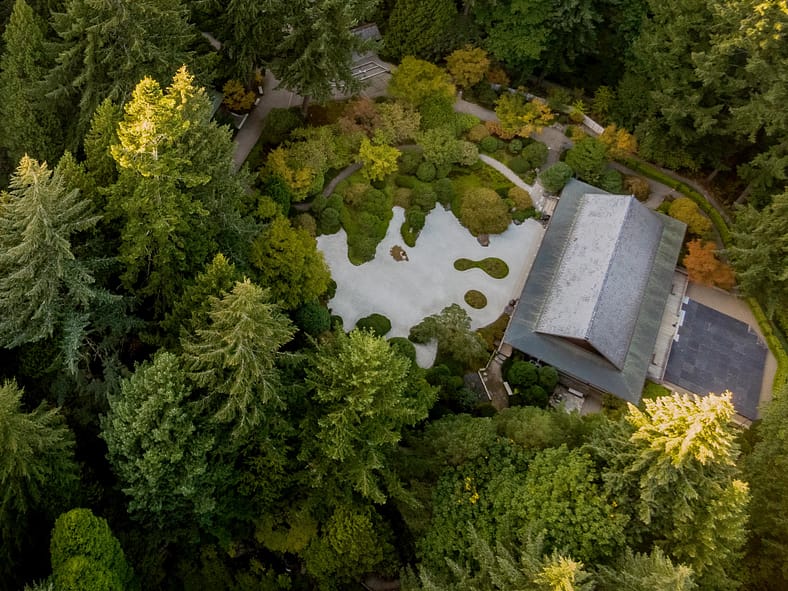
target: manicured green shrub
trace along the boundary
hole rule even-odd
[[[457,137],[459,137],[468,132],[480,123],[480,119],[473,115],[465,113],[453,112],[453,119],[451,125]]]
[[[478,160],[478,153],[479,155],[478,147],[474,143],[467,141],[459,141],[457,144],[457,163],[464,166],[473,166]]]
[[[403,337],[393,337],[387,341],[392,349],[402,356],[408,359],[415,364],[416,362],[416,349],[412,342]]]
[[[298,108],[289,109],[283,108],[274,108],[269,112],[264,121],[260,137],[260,141],[267,145],[276,145],[284,141],[293,130],[303,125],[303,120]]]
[[[530,193],[526,190],[516,186],[509,189],[506,196],[511,200],[514,207],[518,210],[524,210],[533,207],[533,202]]]
[[[366,317],[359,319],[356,325],[356,329],[361,330],[370,330],[377,336],[381,337],[388,333],[391,329],[391,323],[389,319],[383,315],[374,313]]]
[[[406,175],[397,175],[395,178],[395,184],[400,187],[411,189],[415,189],[418,185],[418,181],[415,177]]]
[[[407,210],[411,204],[411,200],[412,190],[407,188],[402,187],[398,187],[394,190],[393,197],[393,205],[401,207]]]
[[[695,235],[703,237],[708,237],[712,227],[711,221],[701,213],[700,209],[697,204],[687,197],[680,197],[671,203],[668,210],[668,215],[687,224],[688,230]]]
[[[317,230],[318,234],[325,235],[333,234],[339,231],[341,227],[341,223],[340,212],[336,209],[329,207],[327,207],[320,212],[317,221]]]
[[[443,163],[435,166],[435,180],[445,179],[448,176],[452,169],[452,165],[447,163]],[[478,155],[478,149],[476,153]]]
[[[305,230],[314,238],[317,234],[317,223],[314,217],[308,213],[301,213],[296,216],[293,220],[293,227],[301,228]]]
[[[409,149],[401,150],[401,154],[398,160],[399,172],[404,175],[411,175],[415,173],[422,160],[422,154],[419,149]]]
[[[506,375],[506,379],[511,386],[525,388],[537,384],[538,378],[538,374],[536,366],[529,362],[519,360],[513,362]]]
[[[417,208],[426,214],[434,209],[437,200],[437,196],[431,185],[420,185],[411,193],[411,207]]]
[[[417,168],[416,174],[417,178],[423,182],[429,182],[435,179],[436,170],[435,165],[430,162],[421,162]]]
[[[519,138],[513,138],[509,143],[507,148],[510,153],[516,155],[520,153],[523,149],[523,141]]]
[[[467,132],[467,139],[472,142],[478,143],[490,135],[490,133],[486,126],[482,124],[478,124],[473,127]]]
[[[538,379],[539,385],[543,387],[548,393],[552,393],[558,383],[559,378],[557,370],[551,366],[541,366],[538,371]]]
[[[456,260],[453,265],[456,270],[463,271],[474,268],[478,268],[482,270],[493,278],[498,279],[505,278],[509,273],[508,265],[501,258],[489,257],[479,261],[475,261],[465,258],[461,258]]]
[[[516,156],[509,161],[508,166],[511,170],[517,174],[521,174],[526,172],[531,169],[531,168],[527,160],[521,156]]]
[[[455,113],[453,107],[453,99],[443,96],[437,95],[427,98],[419,107],[419,112],[421,116],[421,128],[427,130],[445,126],[454,129],[455,119]]]
[[[547,160],[548,156],[548,148],[544,143],[536,141],[524,147],[521,153],[521,157],[526,161],[528,170],[538,168],[543,166]]]
[[[416,246],[417,236],[411,229],[407,221],[404,221],[400,227],[400,233],[403,240],[407,246],[412,248]]]
[[[424,212],[420,209],[414,208],[407,211],[406,216],[406,220],[409,226],[414,233],[419,233],[424,226],[426,218]]]
[[[528,406],[535,406],[541,408],[546,408],[549,401],[549,395],[547,391],[539,385],[533,385],[522,392],[521,396],[522,396],[524,404]]]
[[[623,176],[616,170],[608,168],[601,174],[598,186],[604,190],[614,194],[619,194],[623,192]]]
[[[557,162],[541,172],[539,176],[539,179],[544,189],[550,193],[556,194],[560,192],[573,175],[573,171],[570,166],[563,162]]]
[[[488,153],[492,153],[498,150],[499,144],[499,140],[493,136],[490,135],[482,139],[479,143],[481,150]]]
[[[473,415],[477,417],[484,418],[494,417],[497,413],[496,409],[491,403],[487,402],[483,402],[474,407]]]
[[[471,307],[475,309],[481,309],[487,306],[487,299],[485,295],[481,292],[477,290],[468,290],[464,295],[464,299],[467,304]]]
[[[512,213],[512,217],[513,221],[522,222],[530,218],[538,219],[541,215],[540,212],[533,207],[520,210],[516,210]]]
[[[496,234],[504,232],[510,224],[511,217],[506,204],[494,190],[483,187],[479,187],[467,191],[462,198],[459,215],[460,222],[475,236],[482,234]]]
[[[451,202],[455,195],[455,191],[454,186],[450,179],[446,178],[443,178],[436,181],[431,185],[436,195],[437,202],[438,202],[447,207]]]
[[[297,326],[306,333],[313,336],[317,336],[331,329],[331,316],[328,308],[316,301],[304,303],[298,310],[296,310],[293,318]]]

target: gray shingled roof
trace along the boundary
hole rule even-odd
[[[539,332],[586,341],[619,369],[623,367],[637,318],[641,300],[651,269],[654,254],[662,233],[662,227],[658,219],[634,198],[608,194],[586,194],[580,197],[572,226],[564,243],[564,249],[536,328]]]
[[[504,340],[520,351],[537,358],[582,381],[635,403],[639,400],[685,230],[684,224],[647,209],[631,197],[611,195],[587,184],[573,180],[565,187],[524,288]],[[585,349],[567,339],[584,340],[601,354]]]

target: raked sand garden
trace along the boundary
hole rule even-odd
[[[347,255],[347,238],[344,230],[317,238],[319,248],[323,253],[338,287],[335,296],[329,303],[332,313],[342,317],[345,330],[351,330],[358,320],[373,313],[382,314],[391,320],[392,328],[386,337],[407,337],[411,327],[453,303],[461,305],[471,317],[473,330],[489,324],[501,315],[509,301],[518,298],[544,233],[542,225],[531,218],[520,225],[511,224],[504,233],[490,236],[490,244],[485,248],[463,227],[452,213],[439,206],[428,215],[415,247],[406,247],[399,232],[404,219],[404,210],[396,206],[385,237],[378,245],[373,260],[357,266],[350,262]],[[476,261],[489,257],[499,258],[509,266],[509,273],[505,278],[495,279],[479,268],[459,271],[454,268],[454,262],[462,257]],[[420,366],[429,367],[434,360],[435,346],[417,346],[417,360]],[[477,290],[487,297],[487,305],[480,309],[475,309],[466,303],[464,297],[469,290]],[[397,245],[404,249],[408,260],[397,261],[390,252]]]

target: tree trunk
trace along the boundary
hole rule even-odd
[[[308,113],[308,109],[310,102],[310,97],[308,96],[304,96],[303,99],[301,107],[302,116],[306,119]]]
[[[752,181],[745,188],[737,198],[735,201],[735,205],[742,205],[746,203],[750,194],[752,186]]]

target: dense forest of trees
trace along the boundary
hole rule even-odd
[[[788,327],[788,7],[785,0],[384,0],[199,1],[163,0],[1,0],[0,81],[0,590],[355,589],[368,574],[400,579],[403,590],[780,590],[788,587],[788,466],[788,387],[779,384],[762,420],[745,433],[732,426],[731,396],[670,396],[585,418],[531,406],[471,414],[461,376],[486,353],[461,312],[450,307],[416,327],[438,341],[443,364],[426,371],[416,365],[411,346],[361,330],[345,334],[325,306],[336,288],[313,236],[288,214],[323,176],[300,177],[282,157],[279,171],[235,170],[231,130],[214,121],[207,90],[234,78],[251,87],[263,67],[309,102],[325,102],[336,87],[355,90],[349,59],[368,47],[349,29],[375,19],[385,34],[381,54],[398,62],[408,54],[438,62],[466,44],[487,49],[497,80],[530,87],[551,81],[575,90],[560,99],[635,134],[642,158],[690,174],[709,175],[735,217],[730,255],[741,291],[760,300],[777,326]],[[305,129],[298,165],[320,159],[322,171],[339,167],[349,149],[334,137],[330,154],[320,130]],[[489,83],[474,72],[488,59],[468,49],[448,65],[471,93]],[[393,143],[418,134],[418,112],[395,105],[384,112]],[[420,88],[415,82],[393,92],[423,94],[418,102],[450,102],[451,84]],[[365,157],[385,176],[396,165],[366,138]],[[435,133],[435,160],[440,164],[442,138]],[[218,52],[200,32],[222,40]],[[364,128],[364,113],[348,124]]]

